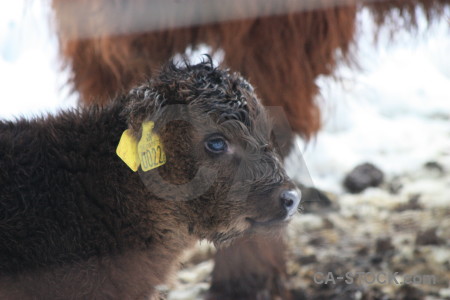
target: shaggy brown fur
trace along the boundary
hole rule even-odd
[[[224,63],[250,77],[265,105],[282,105],[287,113],[292,127],[299,133],[306,137],[317,131],[320,123],[319,112],[313,100],[318,91],[314,81],[319,74],[331,74],[336,64],[336,50],[341,53],[340,58],[346,58],[354,35],[356,10],[355,6],[347,7],[332,7],[325,10],[294,13],[287,16],[268,16],[263,18],[239,20],[216,24],[210,24],[187,28],[177,28],[160,31],[142,32],[119,35],[102,35],[79,39],[79,30],[96,32],[104,26],[115,26],[108,21],[111,12],[125,7],[123,1],[79,1],[83,14],[91,17],[83,20],[83,29],[80,29],[80,17],[72,11],[65,0],[53,0],[60,36],[62,57],[73,71],[71,81],[75,89],[80,92],[84,102],[106,103],[115,95],[124,89],[128,89],[150,71],[177,53],[183,53],[188,45],[195,47],[203,42],[217,49],[223,49],[226,54]],[[126,19],[121,23],[128,24],[133,22],[135,16],[131,13],[125,13],[120,17]],[[131,1],[138,11],[145,7],[146,0]]]
[[[449,6],[449,2],[440,0],[390,0],[388,1],[369,1],[366,5],[370,10],[376,23],[380,26],[386,24],[394,30],[403,29],[409,30],[414,29],[418,26],[417,20],[419,12],[423,12],[428,22],[431,23],[435,21],[444,14],[445,8]]]
[[[251,79],[265,105],[279,105],[285,108],[293,130],[307,139],[320,128],[320,115],[314,99],[318,92],[315,82],[318,75],[331,75],[338,63],[354,61],[354,57],[350,50],[355,37],[357,5],[351,0],[335,1],[315,1],[315,10],[296,11],[283,15],[270,16],[273,7],[269,5],[257,11],[266,12],[269,16],[234,20],[218,23],[212,23],[191,27],[173,28],[177,14],[163,11],[163,24],[156,24],[164,30],[145,31],[133,27],[136,15],[151,8],[151,0],[114,0],[77,0],[75,6],[67,4],[75,2],[64,0],[53,0],[60,40],[62,58],[72,71],[71,84],[81,95],[84,102],[102,104],[142,80],[143,76],[166,61],[175,54],[184,52],[188,46],[194,47],[203,43],[225,51],[224,63]],[[400,25],[409,28],[416,26],[417,7],[422,7],[430,21],[442,13],[446,0],[390,0],[367,2],[379,25],[395,23],[392,29],[398,29]],[[230,0],[230,6],[235,6],[234,16],[244,14],[258,8],[258,0]],[[182,13],[195,17],[201,6]],[[398,21],[394,11],[399,11],[403,22]],[[120,17],[120,21],[111,21],[111,15]],[[289,10],[290,1],[281,1]],[[79,8],[78,13],[74,13],[74,7]]]
[[[237,74],[231,74],[203,63],[198,65],[178,68],[171,64],[155,78],[103,108],[85,108],[39,119],[0,122],[0,299],[147,299],[155,294],[155,286],[165,282],[182,251],[199,239],[206,239],[220,246],[248,232],[259,232],[282,227],[297,208],[298,202],[284,203],[283,193],[295,189],[282,168],[269,121],[251,86]],[[138,141],[141,136],[143,121],[155,122],[154,132],[160,136],[168,163],[147,172],[132,172],[115,153],[122,132],[129,127]],[[227,145],[222,152],[212,152],[209,144],[219,139]]]
[[[224,63],[249,77],[255,86],[264,104],[282,106],[294,131],[305,138],[311,137],[320,127],[320,112],[314,99],[319,91],[315,82],[319,75],[331,75],[339,63],[350,63],[355,60],[352,48],[357,30],[356,15],[359,7],[369,7],[379,27],[387,24],[394,31],[403,27],[410,29],[416,25],[417,8],[423,8],[429,21],[441,15],[447,0],[420,0],[356,1],[352,0],[276,1],[272,3],[294,6],[303,3],[314,6],[305,11],[284,9],[285,14],[271,15],[272,6],[261,7],[259,0],[229,0],[226,7],[219,1],[208,1],[222,6],[216,12],[231,7],[229,14],[234,18],[218,23],[206,23],[198,14],[203,12],[203,6],[182,10],[183,17],[198,25],[190,27],[175,27],[177,13],[155,9],[158,20],[152,31],[131,29],[136,22],[136,15],[152,16],[152,3],[162,3],[154,0],[52,0],[55,13],[61,48],[61,57],[72,72],[70,82],[74,89],[79,92],[84,103],[104,104],[116,94],[128,89],[144,75],[177,53],[184,53],[187,47],[196,47],[203,42],[215,50],[224,49]],[[266,284],[284,276],[284,249],[270,249],[270,241],[255,239],[250,241],[242,240],[225,252],[219,251],[216,257],[217,264],[213,278],[214,299],[238,299],[238,295],[242,295],[242,299],[252,299],[268,290],[271,295],[284,295]],[[262,17],[241,17],[255,11],[261,12]],[[76,3],[81,10],[77,16],[69,3]],[[237,259],[246,257],[251,249],[256,259]],[[237,258],[229,263],[220,263],[233,256]],[[284,144],[288,145],[293,137],[288,135]],[[275,117],[275,126],[279,126],[281,119]],[[285,147],[282,154],[287,155],[290,147]],[[275,262],[281,262],[278,266],[267,268]],[[256,283],[250,278],[260,278]],[[394,14],[400,12],[401,19]],[[280,258],[273,260],[274,254]]]

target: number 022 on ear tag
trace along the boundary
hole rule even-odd
[[[140,164],[143,171],[148,171],[158,167],[166,163],[166,156],[163,150],[162,144],[158,135],[151,131],[154,127],[154,123],[150,121],[143,123],[142,134],[141,140],[138,143],[129,129],[124,131],[123,133],[116,151],[117,155],[135,172],[137,171]]]
[[[150,121],[143,123],[142,135],[141,139],[138,144],[138,153],[141,165],[142,171],[148,171],[152,169],[156,168],[166,163],[166,156],[163,150],[162,144],[158,135],[152,132],[152,130],[154,127],[154,122]]]

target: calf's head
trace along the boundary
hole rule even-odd
[[[142,180],[154,196],[160,201],[165,201],[173,206],[173,213],[188,226],[190,232],[200,238],[205,238],[218,244],[231,240],[245,232],[256,230],[267,230],[285,224],[296,211],[300,200],[300,193],[292,183],[284,171],[277,149],[277,141],[264,107],[260,104],[251,85],[237,74],[231,74],[226,71],[213,67],[211,62],[204,62],[197,65],[187,65],[178,67],[172,63],[166,66],[160,73],[146,84],[132,90],[129,94],[125,113],[132,133],[138,141],[143,136],[143,124],[152,123],[152,134],[158,136],[163,149],[165,163],[148,171],[139,170]],[[156,153],[154,159],[161,160],[161,153]]]

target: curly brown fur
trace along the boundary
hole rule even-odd
[[[164,282],[175,267],[182,250],[192,245],[195,240],[205,238],[220,246],[248,232],[265,231],[272,227],[283,227],[290,215],[280,200],[280,192],[294,188],[282,167],[271,136],[271,127],[264,109],[257,99],[251,86],[238,75],[214,68],[208,62],[192,66],[178,67],[170,63],[155,78],[102,108],[84,108],[38,119],[0,122],[0,299],[145,299],[155,295],[155,286]],[[139,140],[143,121],[155,122],[154,132],[160,136],[167,158],[166,164],[147,172],[132,172],[114,153],[122,133],[128,127]],[[208,152],[205,143],[213,135],[221,135],[230,147],[221,154]]]

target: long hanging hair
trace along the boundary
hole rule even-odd
[[[314,100],[319,91],[315,81],[318,75],[332,75],[338,63],[355,63],[354,43],[357,29],[357,12],[362,7],[368,7],[378,27],[388,26],[394,30],[399,28],[414,29],[417,25],[417,15],[420,8],[430,22],[443,15],[444,9],[449,3],[445,0],[385,0],[369,2],[356,2],[352,0],[296,0],[265,1],[259,0],[189,1],[190,5],[179,9],[175,4],[165,6],[162,0],[52,0],[60,44],[60,52],[65,66],[71,69],[70,85],[80,93],[80,102],[104,104],[118,94],[129,89],[151,73],[174,55],[184,53],[188,47],[195,49],[202,45],[209,45],[213,51],[224,51],[224,64],[240,72],[250,80],[265,105],[282,106],[294,131],[307,139],[320,129],[320,111]]]

